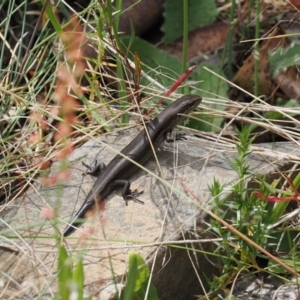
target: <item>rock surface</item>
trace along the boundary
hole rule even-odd
[[[266,278],[261,278],[259,279],[254,276],[247,276],[240,279],[237,283],[233,289],[233,293],[235,296],[235,300],[257,300],[255,299],[264,300],[299,300],[299,291],[297,285],[299,285],[299,281],[295,278],[290,282],[286,282],[282,279],[273,276],[269,276]]]
[[[112,271],[120,284],[124,283],[124,275],[127,269],[128,251],[137,251],[146,259],[150,268],[153,272],[153,282],[157,289],[160,299],[193,299],[194,295],[201,294],[208,288],[205,278],[218,274],[217,260],[203,255],[203,251],[213,251],[214,245],[210,242],[200,242],[199,240],[213,238],[207,233],[203,233],[207,216],[201,208],[204,202],[212,205],[208,186],[216,178],[229,187],[236,179],[236,175],[228,163],[237,153],[231,143],[217,143],[193,137],[187,137],[187,141],[164,145],[157,153],[161,174],[154,158],[144,166],[149,172],[141,170],[131,177],[131,188],[145,191],[139,198],[144,201],[144,205],[131,201],[126,207],[119,190],[113,192],[106,199],[104,209],[90,217],[86,223],[70,237],[63,241],[59,235],[65,227],[67,221],[73,216],[84,200],[94,181],[90,176],[81,176],[86,169],[81,162],[92,165],[96,159],[107,164],[135,135],[136,131],[132,130],[120,136],[112,135],[88,142],[69,156],[70,176],[60,186],[44,187],[37,182],[22,197],[11,202],[0,211],[1,222],[0,235],[2,243],[18,252],[8,252],[6,248],[0,248],[0,267],[2,275],[1,284],[4,288],[0,298],[26,299],[38,294],[49,298],[55,290],[55,279],[57,252],[57,245],[62,242],[73,255],[74,263],[80,255],[84,255],[86,293],[96,295],[98,299],[108,299],[112,281]],[[292,161],[297,159],[293,145],[286,143],[256,146],[249,160],[252,173],[270,175],[281,170],[289,169]],[[57,209],[59,217],[55,220],[47,221],[41,216],[41,211],[46,207]],[[183,240],[188,240],[186,245],[201,251],[188,251],[179,248],[186,246],[166,247],[166,243],[174,244]],[[61,171],[63,163],[54,163],[52,174]],[[57,238],[52,238],[55,233]]]

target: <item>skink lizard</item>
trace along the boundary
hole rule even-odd
[[[152,144],[154,149],[158,148],[165,139],[168,143],[175,140],[169,138],[172,131],[182,120],[186,118],[186,115],[196,108],[200,103],[202,98],[198,96],[187,95],[178,99],[166,108],[155,118],[146,125],[146,129],[143,129],[120,153],[130,158],[139,164],[144,164],[149,158],[153,156]],[[88,194],[83,204],[71,222],[66,228],[63,234],[65,238],[71,234],[83,223],[78,220],[82,219],[87,211],[94,208],[96,201],[99,203],[104,200],[107,195],[112,192],[115,187],[119,186],[123,187],[122,195],[127,205],[127,200],[136,198],[137,193],[130,190],[130,183],[127,179],[138,170],[138,166],[118,153],[102,171],[95,182],[91,190]],[[180,135],[177,139],[181,139]]]

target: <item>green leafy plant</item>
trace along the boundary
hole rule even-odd
[[[201,63],[198,68],[197,72],[194,72],[191,77],[196,83],[194,84],[199,90],[198,94],[204,98],[216,97],[216,95],[221,99],[226,99],[227,95],[228,88],[228,84],[213,73],[221,74],[219,75],[223,76],[223,72],[220,68],[208,63]],[[215,104],[208,103],[202,111],[201,118],[201,122],[192,119],[190,122],[190,127],[204,131],[211,132],[216,132],[220,131],[222,123],[224,119],[220,113],[217,113],[225,110],[225,105],[222,104],[222,100],[218,105],[217,100]],[[212,113],[213,110],[216,113]]]
[[[82,258],[80,258],[73,269],[72,264],[72,258],[67,252],[63,245],[59,247],[58,266],[58,282],[59,286],[58,291],[54,298],[55,299],[67,300],[72,299],[83,300],[84,298],[83,288],[84,284],[84,272]],[[90,296],[89,299],[93,299]]]
[[[130,300],[138,298],[139,299],[157,300],[158,298],[155,286],[150,282],[150,271],[143,258],[137,253],[131,252],[129,255],[129,268],[124,293],[123,300]]]
[[[278,72],[290,66],[296,66],[300,64],[300,56],[299,58],[300,45],[298,44],[292,44],[292,45],[284,49],[279,47],[275,52],[269,53],[270,64],[271,70],[272,75],[275,76],[279,73]]]
[[[237,156],[234,160],[230,161],[230,165],[237,175],[237,181],[230,187],[231,195],[221,198],[220,195],[226,186],[221,185],[219,181],[215,179],[213,183],[209,188],[211,193],[214,198],[213,212],[221,218],[225,220],[230,220],[231,225],[235,227],[238,231],[255,242],[260,245],[265,245],[268,236],[267,227],[271,218],[267,218],[268,213],[265,211],[266,203],[258,199],[251,192],[248,186],[250,173],[247,159],[251,153],[250,148],[253,141],[254,137],[250,138],[250,127],[244,127],[237,132],[238,140],[235,144],[237,151]],[[218,222],[213,220],[210,229],[222,237],[223,241],[218,244],[217,252],[222,253],[221,258],[223,265],[223,274],[220,278],[216,278],[211,284],[213,289],[227,284],[231,279],[233,274],[244,268],[248,268],[255,263],[255,259],[257,254],[257,250],[247,243],[244,239],[236,238],[233,239],[232,233]]]
[[[266,178],[257,177],[250,173],[247,159],[251,153],[250,148],[253,141],[254,137],[250,138],[251,127],[244,127],[237,132],[238,142],[235,142],[237,153],[237,157],[230,162],[230,165],[237,174],[237,180],[230,188],[230,196],[220,197],[226,188],[227,189],[226,185],[221,185],[219,181],[215,179],[213,183],[209,188],[214,198],[213,213],[223,220],[225,220],[229,223],[243,235],[264,249],[269,250],[275,249],[286,252],[286,257],[282,258],[279,267],[279,261],[272,261],[268,270],[270,273],[280,269],[281,274],[287,270],[282,268],[282,263],[286,264],[292,270],[298,268],[296,262],[300,254],[296,247],[296,242],[295,238],[298,231],[291,228],[282,229],[274,226],[286,212],[288,201],[298,200],[299,196],[297,189],[300,183],[300,175],[296,176],[295,181],[288,180],[290,187],[285,190],[278,189],[279,180],[275,180],[270,184],[266,183]],[[219,290],[226,286],[232,280],[236,273],[242,270],[248,270],[252,268],[260,270],[256,262],[257,257],[261,256],[267,258],[263,255],[245,239],[233,235],[231,230],[222,226],[220,222],[216,220],[211,221],[209,228],[222,237],[222,241],[218,243],[216,253],[219,253],[222,264],[222,276],[215,278],[210,282],[211,286],[211,290]],[[249,184],[250,181],[258,183],[260,187],[254,191]]]
[[[58,283],[59,287],[58,291],[53,299],[55,300],[59,299],[64,300],[75,299],[80,300],[84,300],[84,293],[83,289],[84,285],[84,272],[82,258],[79,259],[74,268],[72,265],[72,257],[67,252],[64,246],[59,246],[58,267]],[[158,299],[156,289],[150,281],[150,271],[144,259],[137,253],[133,252],[129,254],[129,265],[127,278],[122,299],[125,300],[131,300],[137,298],[141,299],[156,300]],[[88,299],[92,299],[91,295]]]
[[[180,73],[181,69],[181,64],[178,58],[174,56],[167,54],[165,51],[157,49],[158,48],[139,38],[135,38],[132,42],[130,37],[123,37],[122,41],[130,51],[127,56],[132,60],[134,59],[133,53],[138,53],[141,61],[143,62],[143,69],[148,75],[156,80],[160,83],[167,87],[171,85]],[[149,84],[149,81],[144,77],[141,82],[145,85]]]
[[[164,6],[164,13],[165,21],[162,27],[162,31],[165,33],[164,40],[165,43],[170,43],[183,34],[184,23],[183,4],[182,0],[166,0]],[[184,1],[184,2],[188,2],[188,16],[184,16],[188,18],[188,29],[190,30],[213,23],[218,13],[216,6],[214,1],[206,0],[199,1],[197,0]]]
[[[264,199],[266,204],[266,209],[268,213],[268,217],[267,218],[269,226],[268,237],[266,244],[266,249],[275,249],[276,251],[280,251],[284,254],[282,259],[286,264],[299,271],[299,268],[296,263],[300,255],[297,245],[297,237],[299,232],[298,228],[293,226],[290,222],[279,222],[284,216],[286,214],[288,205],[290,201],[298,201],[300,197],[298,190],[300,183],[300,174],[298,174],[293,181],[289,178],[286,180],[288,184],[285,189],[279,189],[277,187],[281,180],[274,180],[270,185],[263,179],[260,180],[260,191],[254,191],[253,194],[260,199]],[[281,274],[286,272],[280,267],[273,263],[270,269],[281,269]]]

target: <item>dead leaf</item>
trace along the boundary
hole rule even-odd
[[[226,41],[227,35],[231,25],[226,24],[222,23],[216,23],[211,25],[200,28],[194,30],[189,33],[188,54],[188,61],[195,57],[200,56],[204,53],[208,53],[220,48],[224,46]],[[176,56],[180,59],[182,59],[182,37],[176,40],[175,42],[167,45],[161,45],[157,47],[163,50],[172,55]]]
[[[233,79],[233,83],[252,94],[254,93],[254,69],[255,61],[253,53],[245,60],[242,66],[237,73]],[[259,95],[265,95],[270,96],[272,89],[271,76],[268,58],[268,52],[266,48],[262,48],[259,52],[259,75],[258,73],[259,81]]]
[[[287,70],[283,70],[279,72],[279,73],[274,80],[275,82],[285,94],[288,98],[297,100],[300,104],[300,85],[299,70],[294,66],[290,66]]]
[[[271,96],[274,86],[271,75],[269,63],[269,59],[268,52],[277,50],[279,47],[283,48],[287,47],[288,43],[288,39],[284,38],[276,38],[276,35],[281,35],[283,30],[280,28],[275,28],[268,38],[263,44],[259,51],[259,67],[258,80],[259,84],[258,95],[266,95],[267,97]],[[244,62],[242,66],[236,74],[233,79],[233,83],[237,85],[241,88],[252,94],[254,93],[254,68],[255,62],[254,53],[252,53]]]

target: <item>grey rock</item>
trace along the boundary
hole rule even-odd
[[[20,250],[17,254],[0,253],[2,280],[5,287],[4,298],[21,295],[21,299],[26,299],[25,295],[39,295],[47,300],[57,288],[55,278],[58,245],[62,242],[73,256],[74,263],[82,255],[84,259],[86,293],[95,295],[96,299],[107,299],[105,288],[106,284],[111,290],[112,269],[120,284],[124,284],[124,275],[127,271],[128,255],[129,251],[137,251],[146,259],[150,268],[153,272],[153,282],[157,289],[160,299],[194,299],[194,295],[204,294],[208,289],[205,277],[210,278],[219,274],[218,260],[203,254],[203,250],[210,252],[216,247],[212,242],[202,242],[198,239],[211,239],[212,235],[204,231],[209,218],[202,208],[204,203],[212,205],[208,186],[216,178],[225,184],[232,184],[236,179],[236,174],[227,162],[236,155],[235,148],[229,144],[220,144],[190,137],[187,141],[164,145],[157,153],[160,169],[154,158],[144,166],[148,171],[140,170],[129,180],[133,183],[130,188],[145,192],[139,197],[146,204],[142,205],[131,201],[126,207],[118,189],[106,198],[104,210],[94,214],[69,238],[63,242],[59,236],[65,226],[81,205],[94,182],[90,176],[81,176],[86,169],[81,162],[91,165],[97,160],[107,163],[135,136],[136,132],[132,130],[120,136],[112,135],[88,142],[71,154],[67,163],[71,175],[56,186],[46,187],[37,182],[21,197],[11,202],[1,210],[1,241]],[[286,143],[258,146],[250,157],[251,172],[271,176],[274,171],[290,169],[292,161],[297,159],[293,145]],[[41,215],[41,210],[46,207],[50,207],[58,211],[58,219],[47,221]],[[62,170],[65,162],[58,162],[53,165],[51,176]],[[167,243],[174,244],[187,239],[186,245],[166,247]],[[196,251],[183,251],[180,246],[187,246]],[[15,235],[16,239],[7,239],[7,235]],[[27,285],[21,288],[26,279]],[[92,235],[86,239],[87,234]]]

